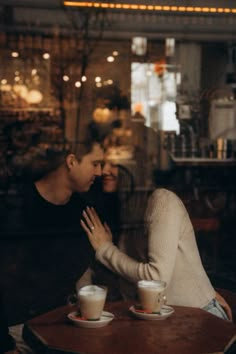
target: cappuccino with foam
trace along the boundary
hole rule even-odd
[[[160,312],[162,307],[165,302],[165,295],[166,283],[163,281],[150,281],[142,280],[137,283],[138,288],[138,292],[140,303],[143,309],[144,310],[148,312]]]
[[[99,320],[102,314],[102,313],[105,303],[107,293],[107,289],[108,288],[99,286],[93,285],[89,285],[79,289],[78,293],[79,307],[82,317],[83,317],[87,320]]]

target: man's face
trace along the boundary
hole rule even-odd
[[[99,144],[94,144],[94,145],[90,153],[84,155],[81,161],[79,161],[76,159],[70,171],[71,182],[71,186],[73,191],[80,192],[87,192],[90,188],[94,181],[97,176],[101,176],[102,170],[102,165],[104,157],[104,152]]]

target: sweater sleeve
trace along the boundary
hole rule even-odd
[[[135,282],[141,279],[152,280],[162,279],[169,283],[174,269],[181,230],[182,220],[186,215],[186,211],[182,203],[177,196],[173,193],[164,189],[157,189],[151,196],[149,200],[145,215],[145,221],[147,225],[148,233],[148,242],[147,263],[138,262],[122,252],[110,242],[104,244],[96,251],[96,258],[108,268],[130,281]]]

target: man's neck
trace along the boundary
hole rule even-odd
[[[52,172],[52,173],[44,177],[35,183],[35,186],[38,192],[41,196],[42,197],[49,202],[56,205],[63,205],[67,203],[70,199],[72,194],[72,192],[63,179],[63,177]]]

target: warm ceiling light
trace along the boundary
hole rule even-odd
[[[119,3],[101,2],[97,2],[87,1],[89,2],[81,1],[64,1],[64,6],[75,7],[83,7],[98,8],[119,9],[126,10],[159,11],[182,12],[190,12],[213,13],[227,13],[236,14],[236,8],[216,8],[218,7],[212,8],[207,7],[181,6],[172,6],[170,5],[158,6],[143,4],[135,4]]]
[[[75,87],[80,88],[82,85],[80,81],[76,81],[75,83]]]
[[[69,77],[68,75],[63,75],[63,81],[68,82],[70,78]]]
[[[50,54],[48,53],[44,53],[43,55],[43,59],[48,60],[50,58]]]
[[[11,55],[13,58],[18,58],[19,57],[19,53],[17,52],[12,52]]]
[[[108,62],[114,62],[115,58],[112,56],[108,56],[107,59]]]
[[[97,76],[96,78],[95,76],[95,81],[96,83],[101,82],[101,77]]]

